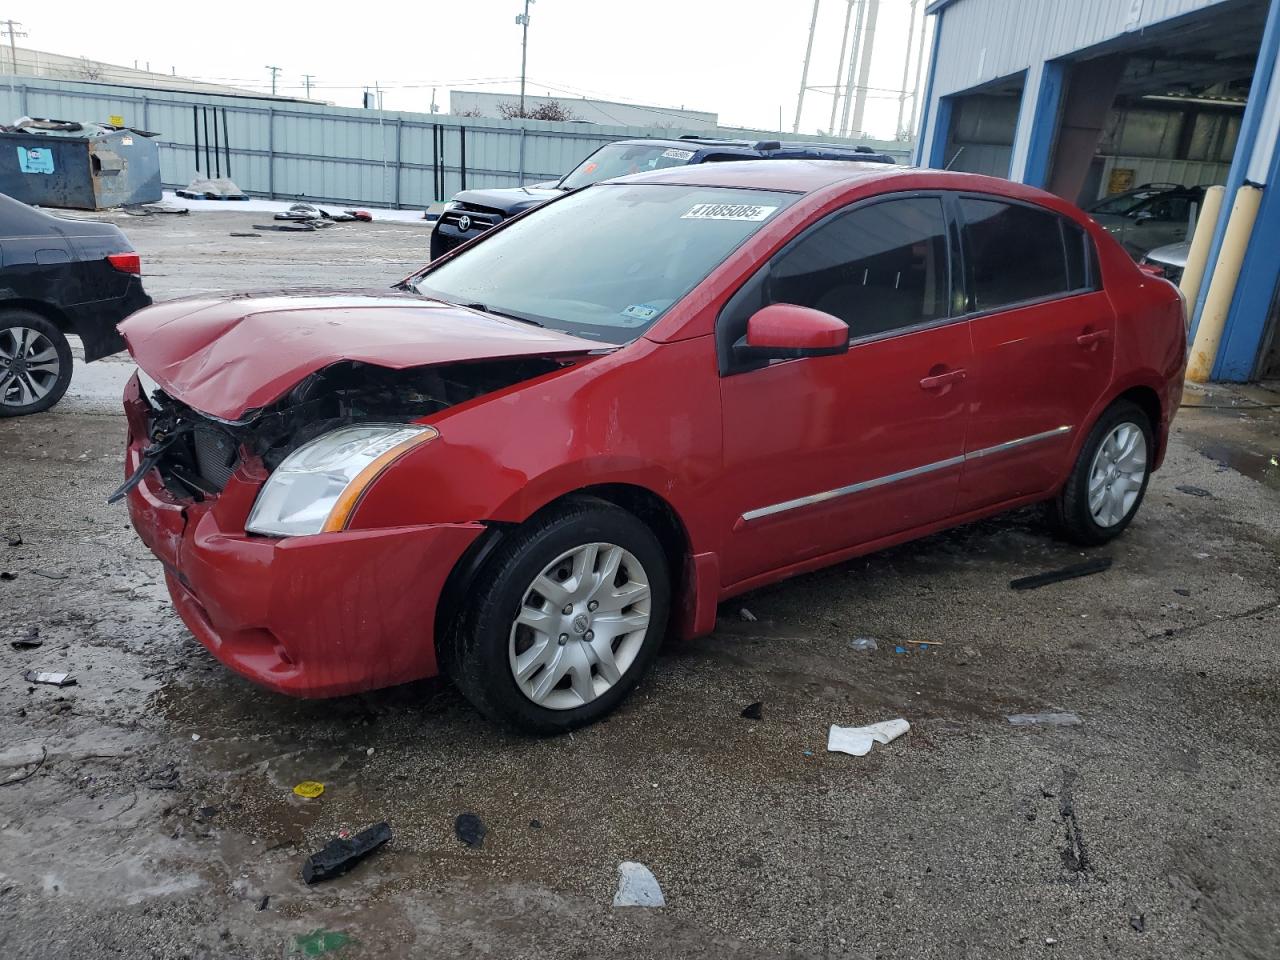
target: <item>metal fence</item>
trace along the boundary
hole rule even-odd
[[[150,88],[23,77],[0,76],[0,118],[33,117],[104,121],[118,115],[127,125],[158,132],[162,181],[167,188],[186,186],[204,164],[205,120],[212,114],[224,143],[215,162],[244,192],[274,198],[304,198],[331,203],[417,208],[448,198],[468,187],[508,187],[558,178],[599,145],[622,138],[688,135],[781,137],[757,131],[661,129],[477,118],[333,107],[291,100],[177,92]],[[911,145],[868,141],[868,146],[906,158]],[[787,134],[786,139],[821,140]]]

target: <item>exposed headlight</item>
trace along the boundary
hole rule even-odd
[[[247,532],[273,536],[296,536],[343,530],[364,489],[391,463],[409,450],[438,436],[438,432],[430,426],[398,424],[360,424],[336,429],[305,444],[289,454],[269,478],[258,496],[246,525]]]

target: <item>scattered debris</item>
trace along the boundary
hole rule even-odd
[[[62,571],[47,569],[34,569],[32,572],[37,575],[52,580],[59,580],[66,579],[68,574]]]
[[[458,816],[455,821],[455,833],[458,839],[469,847],[474,848],[480,848],[487,833],[487,829],[482,821],[477,815],[470,813],[465,813]]]
[[[364,830],[350,838],[334,838],[320,851],[311,855],[302,868],[302,879],[309,885],[336,877],[348,871],[391,839],[391,830],[388,823],[381,822]]]
[[[1145,930],[1145,914],[1137,914],[1129,917],[1129,923],[1132,929],[1139,933],[1143,933]]]
[[[871,637],[857,637],[850,644],[855,651],[862,652],[878,651],[878,644],[876,639]]]
[[[299,783],[293,787],[293,793],[300,797],[308,799],[313,799],[317,798],[323,794],[325,790],[324,784],[316,781],[307,780]]]
[[[256,232],[247,232],[242,231],[238,232],[233,232],[229,233],[229,236],[235,238],[257,238],[261,237],[261,234]]]
[[[270,895],[264,895],[257,905],[256,910],[260,912],[267,910],[270,902]]]
[[[904,719],[898,718],[861,727],[841,727],[834,724],[830,726],[828,741],[828,752],[842,752],[856,756],[863,756],[871,750],[873,743],[887,744],[910,730],[910,724]]]
[[[1173,588],[1173,592],[1178,595],[1184,597],[1191,597],[1191,590],[1184,588]]]
[[[756,720],[763,720],[762,710],[763,706],[762,702],[757,701],[750,704],[740,712],[740,716],[747,719]]]
[[[1215,496],[1208,490],[1197,486],[1189,485],[1179,485],[1174,488],[1178,491],[1192,496],[1206,498],[1212,498]]]
[[[176,195],[185,199],[225,200],[230,201],[245,201],[249,199],[231,179],[222,177],[214,179],[205,178],[197,175],[185,189],[179,189],[175,191]]]
[[[10,642],[12,647],[19,650],[26,649],[34,649],[39,647],[43,644],[43,640],[39,636],[39,626],[30,626],[23,636]]]
[[[739,611],[739,616],[742,621],[747,622],[757,622],[758,618],[748,609],[742,606]]]
[[[21,534],[15,534],[8,536],[7,543],[9,547],[18,547],[23,545],[23,539]]]
[[[253,224],[253,230],[258,231],[299,232],[314,232],[321,226],[328,226],[328,221],[311,222],[300,222],[269,224]]]
[[[897,654],[905,654],[908,652],[905,646],[899,644],[895,646],[893,653]]]
[[[1074,783],[1078,775],[1074,770],[1064,769],[1062,783],[1058,796],[1059,802],[1059,810],[1065,830],[1066,846],[1060,852],[1063,865],[1066,869],[1077,875],[1091,872],[1092,866],[1083,838],[1083,834],[1076,815],[1073,798]]]
[[[191,740],[194,742],[198,742],[201,738],[201,735],[197,733],[193,733],[191,736]]]
[[[537,819],[532,819],[529,824],[530,829],[540,829],[544,826],[541,821]]]
[[[374,219],[368,211],[362,210],[346,210],[345,213],[349,215],[355,220],[365,222],[370,222]]]
[[[321,929],[317,929],[308,934],[296,935],[294,940],[297,953],[307,957],[320,956],[339,949],[351,942],[351,937],[346,933]]]
[[[1074,726],[1081,725],[1082,721],[1077,714],[1069,712],[1043,712],[1031,714],[1020,714],[1010,715],[1005,718],[1011,724],[1017,726],[1046,725],[1051,726]]]
[[[190,208],[171,204],[165,201],[151,203],[135,204],[125,204],[122,209],[124,213],[131,216],[176,215],[190,215]]]
[[[1108,571],[1114,561],[1109,557],[1100,557],[1075,565],[1052,571],[1016,579],[1010,582],[1010,588],[1017,590],[1029,590],[1055,583]]]
[[[0,581],[12,581],[17,579],[17,575],[8,571],[0,571]]]
[[[649,868],[642,864],[628,861],[620,864],[618,869],[619,877],[618,887],[613,900],[613,907],[639,907],[656,908],[665,906],[665,900],[658,881]]]
[[[43,672],[31,670],[24,672],[23,677],[29,683],[47,684],[62,687],[77,685],[77,681],[71,674],[63,672]]]

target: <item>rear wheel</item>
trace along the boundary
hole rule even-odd
[[[16,416],[40,412],[48,409],[58,402],[66,392],[71,379],[73,364],[70,346],[65,337],[49,319],[28,310],[12,309],[0,312],[0,416]]]
[[[1137,405],[1121,400],[1109,407],[1095,424],[1082,448],[1069,480],[1054,505],[1055,524],[1065,537],[1077,543],[1095,545],[1110,541],[1122,533],[1136,514],[1144,497],[1149,480],[1151,455],[1154,448],[1152,426],[1146,413]]]
[[[650,665],[665,632],[670,599],[669,569],[664,552],[655,535],[635,516],[603,501],[585,498],[567,503],[511,534],[481,571],[456,629],[441,645],[445,669],[464,695],[488,718],[510,728],[539,735],[563,732],[601,719],[630,693]]]

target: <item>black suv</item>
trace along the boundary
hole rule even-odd
[[[470,190],[458,193],[439,218],[431,234],[430,255],[433,260],[513,216],[568,192],[603,180],[661,168],[721,161],[789,159],[821,159],[895,164],[893,156],[873,151],[870,147],[791,141],[749,141],[686,136],[675,139],[641,139],[616,141],[601,147],[559,180],[528,187]]]
[[[125,349],[115,325],[130,314],[152,302],[142,289],[140,259],[118,227],[108,223],[55,217],[0,193],[0,417],[40,412],[53,406],[64,394],[72,377],[73,358],[66,334],[79,335],[87,362]]]

